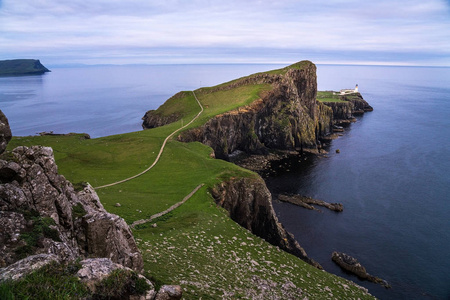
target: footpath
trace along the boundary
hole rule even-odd
[[[154,161],[148,168],[138,174],[119,181],[104,185],[93,188],[96,190],[100,189],[117,185],[128,181],[136,178],[146,173],[150,170],[156,165],[160,158],[164,150],[166,144],[169,139],[176,133],[192,124],[201,114],[204,110],[204,109],[200,102],[196,96],[194,91],[192,91],[193,95],[201,109],[200,111],[190,122],[183,126],[179,128],[166,137],[155,160]]]

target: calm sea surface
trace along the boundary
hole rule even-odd
[[[344,212],[338,214],[322,209],[322,212],[312,211],[286,204],[274,202],[275,209],[280,220],[294,235],[310,256],[323,265],[326,270],[353,280],[369,289],[371,293],[383,299],[450,299],[450,171],[450,68],[430,68],[318,65],[318,84],[320,90],[336,90],[353,87],[357,83],[364,98],[374,107],[374,111],[366,114],[348,128],[344,135],[331,143],[329,157],[308,159],[302,168],[267,179],[272,193],[288,192],[297,193],[331,202],[344,203]],[[147,110],[155,109],[176,92],[217,84],[256,72],[282,67],[278,65],[173,65],[169,66],[100,66],[81,68],[57,68],[42,76],[0,78],[0,108],[8,118],[14,135],[32,135],[44,131],[52,131],[56,133],[85,132],[95,137],[140,130],[142,117]],[[331,254],[335,250],[345,252],[357,258],[371,274],[386,279],[393,289],[387,290],[344,273],[330,260]],[[334,152],[340,148],[340,155]]]

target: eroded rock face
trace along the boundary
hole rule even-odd
[[[341,95],[339,99],[345,102],[324,102],[323,104],[331,108],[333,112],[333,124],[343,124],[351,122],[355,120],[354,116],[360,115],[368,111],[373,111],[373,108],[365,101],[360,93],[352,93],[354,94]]]
[[[314,266],[321,268],[320,264],[309,258],[303,248],[297,242],[292,234],[287,231],[278,221],[273,208],[271,195],[264,182],[261,178],[241,178],[234,179],[218,184],[211,192],[217,204],[221,206],[227,210],[233,220],[256,235],[264,239],[270,243],[298,257]]]
[[[271,149],[306,151],[317,151],[319,137],[330,133],[332,124],[332,110],[316,100],[317,91],[316,68],[312,62],[303,62],[303,67],[299,69],[289,69],[284,75],[267,75],[259,79],[266,83],[272,83],[274,88],[260,99],[245,107],[216,116],[200,127],[184,133],[178,137],[180,141],[199,141],[213,148],[217,158],[227,159],[228,155],[238,150],[251,154],[265,154]],[[235,84],[249,84],[245,81],[239,81]]]
[[[7,117],[5,116],[1,110],[0,111],[0,154],[4,152],[8,144],[12,137],[11,131]]]
[[[32,147],[19,147],[13,150],[14,161],[8,161],[0,160],[0,238],[1,242],[0,251],[0,267],[4,267],[12,264],[29,254],[54,254],[62,261],[72,260],[80,256],[101,257],[106,257],[117,263],[139,272],[143,270],[143,261],[130,230],[124,220],[117,216],[106,212],[93,188],[89,186],[78,192],[74,190],[72,184],[59,174],[53,155],[52,149],[48,147],[36,146]],[[24,238],[22,234],[27,234],[29,239]]]

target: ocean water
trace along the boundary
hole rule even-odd
[[[318,212],[274,201],[274,206],[280,220],[294,235],[310,256],[322,264],[327,271],[346,277],[368,288],[371,293],[382,299],[450,299],[450,136],[450,68],[434,68],[318,65],[318,85],[320,90],[336,90],[353,87],[358,83],[361,94],[375,108],[348,127],[343,136],[331,143],[328,158],[312,158],[302,163],[302,167],[266,180],[273,194],[284,192],[298,193],[331,202],[344,203],[344,212],[336,213],[325,210]],[[85,132],[95,137],[141,130],[141,118],[148,109],[155,109],[176,92],[217,84],[257,72],[283,67],[279,65],[170,65],[166,66],[97,66],[81,68],[54,68],[51,73],[38,76],[0,78],[0,108],[8,118],[14,135],[32,135],[44,131],[52,131],[56,133]],[[331,254],[334,250],[345,252],[357,258],[371,274],[387,280],[393,287],[389,290],[342,272],[331,260]],[[334,152],[340,148],[340,155]]]
[[[8,118],[14,135],[18,136],[33,135],[43,131],[58,133],[81,132],[90,134],[92,138],[141,130],[142,118],[147,110],[155,109],[176,93],[183,90],[191,90],[204,86],[211,86],[259,71],[271,69],[275,66],[252,65],[128,65],[126,66],[99,66],[72,68],[50,68],[52,72],[36,76],[0,77],[0,108]]]
[[[307,161],[302,168],[268,179],[268,184],[274,194],[285,192],[301,194],[330,202],[344,203],[344,212],[336,213],[321,208],[322,212],[310,211],[290,204],[274,202],[275,209],[280,220],[306,250],[308,254],[320,263],[326,270],[352,280],[365,287],[373,294],[382,299],[450,299],[450,68],[379,67],[350,66],[318,66],[319,90],[338,90],[345,87],[351,88],[357,83],[363,96],[374,108],[348,127],[342,137],[333,141],[329,149],[328,158],[314,158]],[[387,280],[393,287],[387,290],[376,284],[358,280],[355,276],[344,273],[331,260],[332,251],[344,252],[357,258],[369,273]]]

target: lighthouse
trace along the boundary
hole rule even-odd
[[[354,91],[356,94],[358,91],[358,84],[356,84]]]

